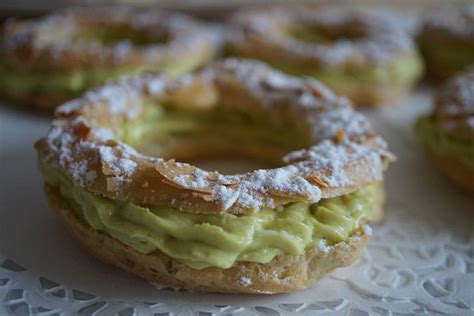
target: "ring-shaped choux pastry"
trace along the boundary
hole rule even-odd
[[[376,106],[387,105],[407,94],[422,73],[422,62],[409,35],[404,31],[379,17],[360,12],[330,10],[280,9],[270,10],[245,10],[236,14],[232,19],[233,31],[226,42],[226,53],[230,55],[256,59],[266,62],[274,67],[294,75],[312,77],[326,84],[337,93],[347,96],[357,106]]]
[[[469,5],[459,6],[452,6],[434,11],[425,16],[422,26],[417,39],[418,44],[426,65],[427,74],[434,80],[444,80],[463,70],[474,63],[474,3]]]
[[[306,288],[333,269],[349,265],[359,256],[370,234],[369,221],[381,220],[383,196],[383,173],[393,156],[387,149],[384,140],[374,131],[365,117],[352,109],[348,100],[337,96],[315,80],[288,76],[256,61],[228,59],[174,80],[161,75],[147,74],[103,86],[58,108],[49,134],[36,143],[48,200],[60,218],[86,248],[100,259],[148,280],[186,289],[216,292],[249,293],[271,293],[288,292]],[[185,162],[196,158],[235,155],[264,160],[273,167],[239,174],[227,174],[204,170]]]
[[[163,71],[172,75],[178,75],[196,68],[212,58],[218,47],[218,37],[215,30],[189,17],[180,14],[157,10],[134,9],[125,7],[81,7],[62,11],[36,19],[26,20],[8,20],[3,27],[0,42],[0,95],[24,105],[52,111],[54,107],[111,78],[150,70]]]
[[[415,126],[415,132],[430,154],[434,163],[445,175],[456,183],[468,190],[474,193],[474,66],[472,66],[464,72],[448,80],[441,88],[434,102],[434,109],[431,113],[418,119]]]

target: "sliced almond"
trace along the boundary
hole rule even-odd
[[[328,184],[323,181],[322,179],[317,176],[313,174],[311,174],[306,179],[306,180],[311,183],[320,186],[318,187],[329,188]]]
[[[187,190],[207,195],[211,195],[213,191],[212,188],[206,189],[197,188],[193,188],[187,187],[172,181],[169,181],[169,180],[165,178],[161,181],[164,183],[171,186],[176,188],[181,189]]]
[[[343,129],[338,129],[335,135],[335,138],[336,142],[340,144],[341,143],[345,140],[346,136],[346,135]]]
[[[273,196],[281,197],[286,198],[308,198],[309,196],[309,192],[302,193],[286,191],[277,190],[273,188],[269,188],[268,187],[267,192]]]

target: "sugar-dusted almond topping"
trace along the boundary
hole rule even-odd
[[[434,114],[440,127],[445,131],[449,133],[456,133],[463,130],[466,134],[471,134],[467,136],[474,140],[474,66],[472,66],[463,72],[449,80],[441,89],[435,101],[435,105]]]
[[[58,11],[52,14],[26,21],[11,19],[5,23],[2,34],[0,54],[5,59],[43,69],[48,67],[56,69],[80,69],[85,67],[108,66],[139,63],[144,64],[174,61],[176,56],[188,56],[190,51],[197,52],[207,50],[211,55],[217,49],[220,35],[216,29],[182,14],[159,10],[145,10],[136,8],[114,7],[78,7]],[[151,40],[143,45],[133,45],[133,38],[120,39],[114,42],[104,42],[99,39],[85,41],[77,40],[85,31],[86,35],[93,30],[99,35],[105,28],[127,28],[136,33],[142,34]]]
[[[450,5],[432,12],[425,16],[423,28],[425,32],[433,32],[433,35],[437,36],[441,33],[447,33],[453,36],[464,39],[474,39],[474,3],[458,6],[454,5]]]
[[[287,56],[289,60],[303,59],[309,62],[327,65],[381,63],[392,60],[401,54],[413,52],[414,46],[412,41],[403,28],[376,15],[362,12],[334,10],[329,9],[311,10],[283,8],[261,10],[257,9],[244,10],[236,14],[233,18],[235,28],[229,39],[229,45],[239,51],[254,54],[264,54],[263,49],[272,55],[276,51]],[[359,36],[353,37],[344,34],[330,43],[317,41],[312,42],[297,39],[290,35],[293,27],[311,30],[320,28],[324,32],[328,30],[342,30],[351,31]],[[258,52],[252,52],[253,48]]]
[[[120,80],[88,93],[81,99],[72,101],[58,109],[53,126],[47,137],[39,141],[36,146],[41,156],[80,186],[114,199],[124,199],[139,203],[166,205],[187,211],[204,213],[229,212],[236,214],[259,211],[262,207],[278,208],[287,203],[295,201],[316,202],[325,197],[335,196],[353,191],[360,185],[381,180],[386,165],[394,157],[386,148],[384,140],[374,132],[366,118],[353,110],[346,99],[337,96],[316,81],[309,79],[300,79],[282,74],[259,62],[234,59],[228,59],[209,66],[198,72],[174,81],[158,75],[144,75],[136,78]],[[213,97],[206,100],[214,106],[235,107],[245,111],[263,111],[275,118],[292,119],[306,131],[312,144],[309,148],[290,152],[283,158],[284,166],[272,169],[261,169],[241,174],[223,175],[215,171],[207,171],[186,163],[145,156],[117,139],[114,133],[117,124],[135,119],[150,100],[173,100],[173,91],[188,91],[194,85],[209,92]],[[239,92],[247,102],[236,102],[232,88]],[[199,101],[199,107],[207,108],[204,99]]]

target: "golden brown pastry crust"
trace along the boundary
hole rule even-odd
[[[224,269],[211,267],[200,270],[193,269],[157,251],[150,254],[142,254],[107,235],[92,229],[79,218],[74,211],[55,189],[45,184],[45,191],[50,205],[64,224],[90,253],[105,263],[111,264],[149,281],[172,287],[211,292],[265,294],[290,292],[306,288],[334,269],[352,264],[360,255],[368,239],[363,231],[356,232],[348,241],[339,243],[333,246],[327,251],[307,251],[303,254],[298,256],[278,256],[266,264],[247,262],[237,262],[232,268]]]
[[[437,96],[434,101],[434,109],[430,116],[439,131],[443,135],[471,145],[470,159],[474,158],[474,123],[473,119],[474,115],[474,66],[471,66],[463,72],[447,81],[440,89]],[[427,146],[435,165],[445,174],[456,183],[470,191],[474,191],[474,169],[467,167],[462,161],[446,156],[441,155],[431,148]],[[470,157],[463,157],[467,159]]]
[[[455,183],[463,188],[468,190],[472,193],[474,193],[474,170],[463,166],[464,165],[453,159],[450,159],[439,155],[432,151],[430,151],[430,155],[434,163],[439,169],[442,173]]]
[[[395,86],[380,86],[376,87],[374,86],[365,88],[361,87],[345,87],[341,84],[338,88],[338,92],[339,94],[347,96],[355,105],[359,106],[377,108],[384,107],[392,105],[396,105],[398,100],[400,100],[404,96],[408,94],[412,87],[411,85]]]
[[[211,54],[216,48],[216,34],[204,25],[190,17],[176,13],[154,9],[140,9],[128,7],[81,7],[64,10],[36,19],[24,21],[8,20],[4,26],[2,34],[1,56],[5,61],[31,67],[36,70],[61,71],[119,66],[144,65],[151,64],[156,65],[179,61],[183,57],[206,50]],[[150,43],[143,45],[134,45],[130,42],[120,41],[113,43],[75,43],[74,38],[82,31],[92,32],[106,27],[126,27],[150,37]]]
[[[353,110],[346,99],[338,97],[314,80],[291,77],[272,70],[262,63],[231,59],[213,65],[176,81],[171,81],[161,76],[147,75],[103,87],[63,106],[56,113],[56,119],[48,136],[38,141],[35,146],[40,156],[75,183],[93,192],[115,200],[124,200],[139,204],[163,205],[173,207],[180,211],[216,214],[226,212],[234,214],[246,214],[255,212],[264,207],[274,208],[295,201],[314,203],[321,199],[349,193],[366,184],[382,180],[384,170],[394,157],[387,151],[385,142],[372,129],[367,119]],[[209,108],[220,106],[250,112],[270,112],[273,116],[293,119],[304,126],[313,147],[289,153],[283,159],[284,167],[228,176],[203,170],[189,164],[142,155],[129,146],[117,140],[113,130],[126,121],[136,119],[150,99],[168,103],[172,102],[176,107]]]
[[[438,126],[444,134],[452,136],[456,138],[474,143],[474,124],[471,119],[474,115],[474,64],[454,77],[450,78],[445,84],[440,87],[438,94],[434,101],[434,105],[433,116]]]

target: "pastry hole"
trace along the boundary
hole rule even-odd
[[[165,106],[154,104],[148,104],[140,117],[124,124],[117,133],[120,140],[130,145],[143,154],[192,164],[209,171],[216,171],[226,174],[242,173],[258,169],[267,169],[283,166],[282,157],[292,151],[309,146],[309,136],[305,130],[297,126],[295,122],[286,118],[271,118],[262,114],[255,113],[251,114],[240,111],[220,108],[201,110],[190,110],[185,107],[178,109],[169,104]]]
[[[161,30],[155,28],[153,32],[137,29],[125,24],[120,24],[119,23],[112,25],[92,25],[89,27],[84,26],[83,29],[76,33],[72,40],[77,43],[82,43],[86,44],[95,43],[99,43],[105,45],[111,45],[123,42],[127,42],[135,46],[144,46],[154,44],[166,44],[170,39],[170,34]]]
[[[359,40],[364,37],[364,32],[356,26],[340,25],[332,25],[328,26],[322,25],[315,25],[311,23],[306,23],[304,22],[288,26],[287,33],[290,37],[302,42],[324,44],[333,44],[339,41],[354,41]]]

